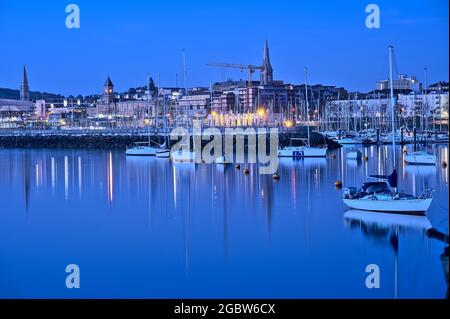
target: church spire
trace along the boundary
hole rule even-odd
[[[29,101],[30,99],[29,86],[27,77],[26,68],[27,67],[23,66],[23,71],[21,84],[20,89],[20,100],[25,101]]]
[[[270,60],[269,52],[269,48],[267,39],[266,38],[263,54],[263,63],[262,65],[263,69],[261,72],[261,77],[260,79],[261,85],[269,85],[273,84],[273,69]]]

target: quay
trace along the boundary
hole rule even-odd
[[[165,137],[169,135],[172,130],[163,128],[147,130],[143,128],[141,129],[111,129],[101,130],[81,129],[59,130],[32,130],[28,129],[12,130],[0,130],[0,148],[49,148],[66,149],[75,148],[98,149],[125,149],[137,142],[147,142],[150,135],[152,142],[163,143]],[[291,138],[307,138],[307,127],[302,126],[298,126],[293,128],[278,128],[279,136],[279,145],[284,146],[289,144]],[[316,132],[311,132],[311,146],[327,144],[329,149],[335,149],[341,147],[338,143],[325,137],[321,134]],[[223,135],[225,131],[226,127],[217,127]],[[192,139],[192,128],[189,128],[189,133]],[[241,127],[245,134],[245,130],[250,127]],[[262,127],[254,127],[255,131]],[[209,141],[201,141],[206,144]],[[238,128],[233,127],[234,130]]]

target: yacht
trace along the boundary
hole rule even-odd
[[[290,138],[290,145],[278,150],[278,156],[281,157],[304,158],[305,157],[326,157],[327,151],[327,146],[316,147],[311,146],[310,139],[310,128],[308,123],[307,130],[307,139],[299,138]],[[309,110],[308,94],[307,73],[307,68],[305,68],[305,88],[306,106],[307,122],[310,123]],[[293,146],[293,141],[299,141],[303,143],[303,145],[297,146]]]
[[[403,213],[422,213],[428,210],[432,202],[432,190],[427,190],[419,196],[415,196],[397,192],[395,189],[397,181],[397,174],[395,170],[389,177],[375,175],[370,177],[376,178],[382,180],[369,181],[364,183],[359,190],[353,187],[346,188],[344,192],[343,201],[345,205],[353,209],[369,211]],[[390,182],[385,182],[386,178]]]
[[[395,100],[392,80],[390,83],[391,109],[391,123],[392,131],[391,135],[392,141],[392,154],[393,158],[392,162],[394,166],[393,171],[391,175],[373,175],[368,177],[378,179],[375,181],[369,181],[363,184],[359,190],[355,187],[350,187],[345,189],[343,195],[343,200],[344,204],[353,209],[369,211],[380,211],[396,213],[423,213],[427,211],[432,203],[433,197],[432,190],[427,189],[419,196],[415,196],[397,192],[397,172],[395,168],[396,158],[395,117],[394,119]],[[393,47],[389,45],[389,53],[390,79],[392,79],[393,72],[392,68],[393,62]]]

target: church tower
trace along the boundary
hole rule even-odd
[[[261,70],[260,80],[260,84],[263,85],[272,85],[273,83],[273,70],[272,66],[270,62],[269,51],[268,42],[266,38],[263,54],[263,65],[262,63],[263,70]]]
[[[20,89],[20,100],[25,101],[29,101],[30,99],[29,85],[28,82],[26,70],[25,66],[24,65],[23,70],[22,79]]]
[[[114,86],[109,76],[109,74],[106,81],[105,81],[103,93],[103,102],[106,103],[112,103],[113,101],[114,93]]]

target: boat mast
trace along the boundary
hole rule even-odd
[[[393,158],[393,166],[395,169],[396,163],[395,142],[395,117],[394,113],[395,105],[395,101],[393,85],[393,76],[392,63],[393,47],[391,44],[389,47],[389,67],[390,85],[391,105],[391,118],[392,134],[392,138],[393,152],[392,150]]]
[[[306,108],[307,122],[308,146],[311,146],[310,142],[310,138],[309,117],[309,106],[308,97],[307,80],[307,71],[308,73],[307,67],[304,68],[305,78],[305,92],[306,104]]]
[[[147,81],[148,88],[147,101],[147,117],[148,121],[147,125],[148,135],[148,141],[149,147],[151,144],[151,140],[150,123],[150,93],[151,95],[150,88],[150,77],[148,74]]]

